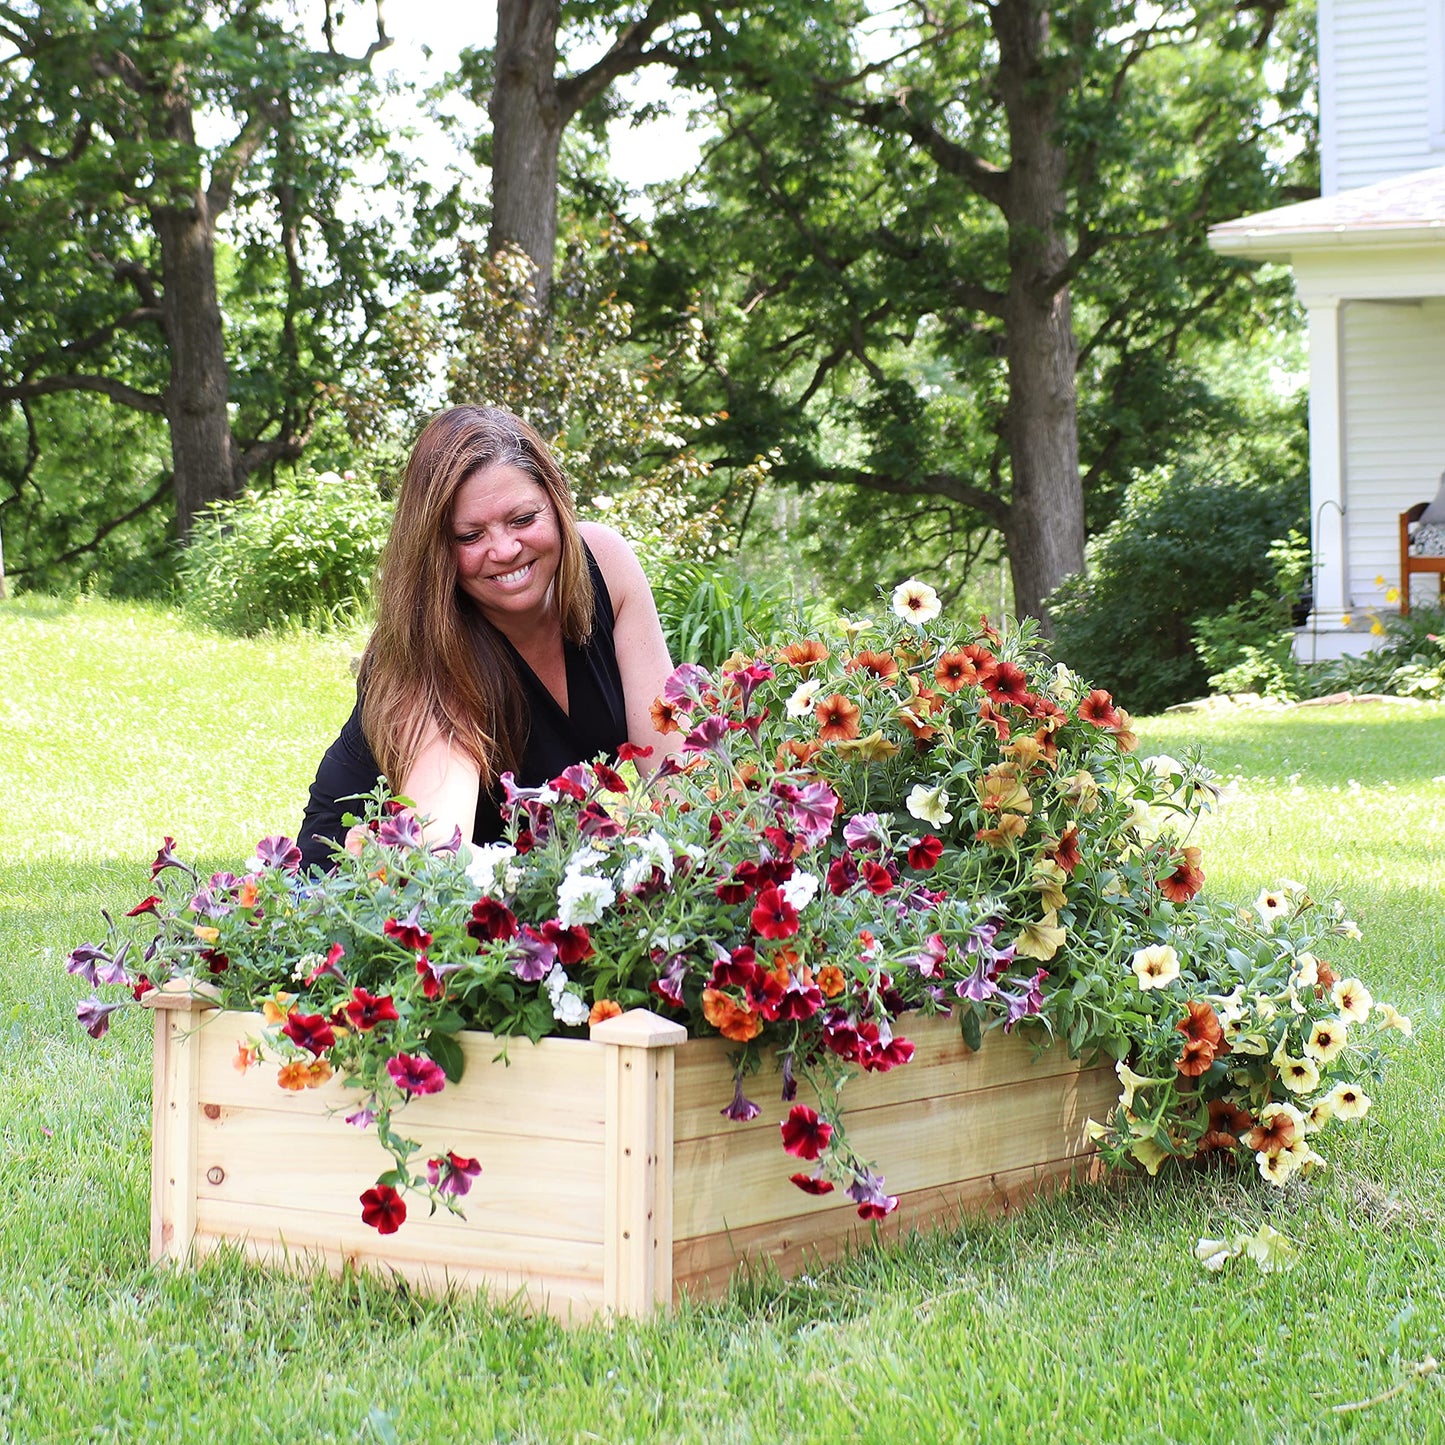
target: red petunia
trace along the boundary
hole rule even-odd
[[[593,764],[593,770],[598,781],[606,790],[614,792],[626,792],[628,788],[626,780],[617,772],[605,763],[599,761]]]
[[[317,1056],[335,1044],[335,1034],[330,1022],[321,1014],[301,1014],[293,1010],[288,1014],[281,1032],[299,1047]]]
[[[381,1184],[367,1190],[360,1196],[363,1222],[375,1228],[381,1234],[391,1234],[396,1232],[405,1220],[407,1212],[405,1202],[391,1185]]]
[[[159,917],[156,906],[162,901],[160,895],[151,895],[125,913],[125,917],[136,917],[146,913],[151,913]]]
[[[444,990],[444,985],[440,976],[434,969],[425,955],[420,955],[416,962],[416,969],[423,981],[423,992],[426,999],[434,1000],[441,996]]]
[[[1028,700],[1027,675],[1016,663],[1009,661],[998,661],[991,673],[983,679],[983,685],[995,703],[1017,704],[1022,705]]]
[[[908,865],[918,871],[931,871],[941,859],[944,849],[942,841],[934,835],[927,834],[909,845],[907,852]]]
[[[833,1183],[825,1178],[818,1176],[805,1174],[800,1172],[790,1176],[790,1181],[805,1193],[812,1195],[822,1195],[832,1192],[835,1187]]]
[[[580,924],[564,928],[559,921],[554,919],[542,924],[541,937],[556,948],[558,961],[565,967],[571,967],[582,962],[595,952],[587,928]]]
[[[654,750],[653,746],[639,746],[625,740],[617,749],[617,755],[619,762],[626,762],[646,759],[651,756]]]
[[[428,947],[432,941],[432,935],[420,926],[418,905],[403,921],[388,917],[383,924],[383,933],[408,951],[417,953]]]
[[[780,1124],[783,1146],[788,1154],[810,1161],[817,1159],[830,1140],[833,1132],[831,1125],[820,1119],[816,1112],[806,1105],[793,1105],[788,1118]]]
[[[750,919],[753,929],[764,938],[775,940],[791,937],[799,931],[799,915],[797,910],[783,895],[780,889],[770,885],[759,893]]]
[[[896,876],[890,867],[870,859],[865,859],[860,868],[860,874],[869,892],[880,897],[890,892],[896,880]]]
[[[345,1004],[345,1016],[353,1027],[363,1032],[369,1031],[382,1022],[397,1020],[399,1016],[392,996],[376,996],[357,985],[353,990],[352,999]]]
[[[414,1056],[403,1053],[387,1061],[387,1071],[393,1083],[408,1096],[433,1094],[443,1091],[446,1082],[443,1070],[433,1061],[421,1056]]]
[[[491,897],[482,897],[473,904],[470,919],[466,926],[467,934],[479,942],[511,940],[518,935],[518,923],[516,917],[506,905]]]
[[[1120,727],[1121,721],[1110,694],[1102,689],[1093,689],[1079,706],[1079,717],[1084,720],[1101,729],[1112,730]]]

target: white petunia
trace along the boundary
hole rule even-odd
[[[789,718],[800,719],[812,715],[816,697],[822,687],[822,682],[819,678],[801,683],[789,697],[786,706],[786,713]]]
[[[585,1001],[576,993],[569,990],[567,976],[561,964],[555,964],[542,984],[552,1004],[554,1018],[568,1026],[576,1026],[586,1022],[591,1014]]]
[[[1255,901],[1254,908],[1267,929],[1278,919],[1287,916],[1291,910],[1291,904],[1284,888],[1271,890],[1267,889],[1263,890]]]
[[[800,911],[810,903],[817,894],[820,886],[819,879],[814,875],[804,872],[796,872],[780,886],[780,891],[784,899],[795,909]]]
[[[557,901],[557,918],[565,929],[580,924],[597,923],[616,898],[616,892],[612,883],[604,877],[568,871],[558,888]]]
[[[672,845],[654,828],[644,837],[627,839],[627,846],[639,856],[630,860],[624,869],[620,881],[624,890],[632,891],[650,881],[654,869],[660,870],[666,882],[671,882],[674,864]]]
[[[467,878],[482,894],[493,895],[514,892],[521,871],[513,865],[518,855],[515,848],[507,844],[496,843],[483,846],[475,850],[464,871]]]
[[[1346,978],[1335,981],[1331,993],[1332,1000],[1343,1018],[1349,1022],[1364,1022],[1368,1017],[1375,1001],[1361,981],[1355,978]]]
[[[921,783],[913,786],[906,803],[908,812],[914,817],[935,827],[942,827],[953,820],[953,815],[947,811],[948,797],[945,787],[930,788]]]
[[[894,614],[906,621],[922,625],[936,618],[942,610],[941,603],[937,593],[933,587],[916,579],[910,578],[894,588],[891,603]]]

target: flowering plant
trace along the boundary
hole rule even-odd
[[[990,1029],[1027,1025],[1079,1052],[1102,1050],[1118,1059],[1123,1093],[1111,1121],[1095,1128],[1106,1157],[1144,1162],[1224,1150],[1256,1155],[1274,1182],[1320,1162],[1306,1136],[1368,1107],[1360,1084],[1378,1062],[1364,1021],[1409,1026],[1352,980],[1335,980],[1315,951],[1326,936],[1354,930],[1338,904],[1316,905],[1296,886],[1244,913],[1203,902],[1201,855],[1188,831],[1214,790],[1198,762],[1138,758],[1127,712],[1041,652],[1032,623],[958,633],[925,583],[908,581],[880,621],[849,620],[839,642],[806,635],[733,657],[714,676],[688,664],[675,670],[652,709],[657,728],[681,743],[644,784],[628,766],[638,751],[625,744],[617,761],[576,765],[537,789],[504,778],[507,840],[475,849],[427,846],[411,809],[380,791],[361,802],[362,839],[324,875],[305,876],[291,839],[265,838],[242,872],[199,878],[166,841],[151,868],[155,891],[127,914],[151,932],[144,942],[117,929],[70,954],[69,970],[123,994],[80,1004],[81,1022],[99,1038],[116,1009],[168,979],[207,985],[225,1007],[259,1010],[263,1024],[235,1061],[244,1071],[264,1054],[278,1060],[280,1087],[304,1090],[340,1072],[357,1093],[346,1122],[375,1129],[393,1164],[361,1198],[363,1218],[388,1233],[405,1219],[407,1192],[456,1211],[485,1163],[449,1153],[427,1159],[394,1125],[399,1108],[461,1076],[463,1028],[508,1035],[578,1034],[597,1020],[644,1005],[737,1045],[729,1118],[746,1121],[761,1112],[743,1087],[769,1048],[781,1064],[781,1147],[801,1164],[792,1181],[811,1195],[843,1188],[866,1219],[896,1207],[878,1171],[849,1147],[838,1092],[849,1074],[907,1065],[909,1013],[951,1010],[971,1047]],[[797,1101],[800,1077],[818,1106]]]

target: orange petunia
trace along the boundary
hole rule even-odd
[[[244,1042],[239,1042],[233,1064],[237,1071],[243,1074],[259,1063],[260,1059],[259,1051]]]
[[[257,900],[258,892],[257,885],[254,879],[248,877],[243,880],[237,892],[237,905],[243,908],[249,908],[254,906]]]
[[[780,770],[807,765],[822,749],[822,743],[811,740],[789,740],[783,743],[776,753],[775,765]]]
[[[1027,819],[1019,814],[1010,812],[1000,814],[996,826],[979,829],[976,834],[977,840],[993,847],[1008,848],[1024,835],[1027,829]]]
[[[1209,1125],[1197,1146],[1200,1153],[1229,1150],[1238,1147],[1241,1135],[1253,1127],[1254,1121],[1250,1114],[1232,1101],[1216,1098],[1208,1101]]]
[[[1033,801],[1024,782],[1020,777],[1018,765],[1010,761],[990,766],[983,777],[974,786],[982,809],[987,812],[1011,812],[1029,814],[1033,809]]]
[[[980,700],[977,717],[979,721],[993,727],[998,741],[1002,743],[1008,740],[1011,734],[1011,727],[1007,720],[1002,717],[997,713],[989,699],[986,697]]]
[[[1285,1106],[1271,1106],[1264,1111],[1271,1116],[1267,1120],[1263,1118],[1242,1136],[1241,1141],[1246,1148],[1273,1156],[1292,1146],[1299,1135],[1292,1110],[1287,1110]]]
[[[677,709],[659,696],[651,703],[650,712],[654,728],[660,735],[681,731],[677,716]]]
[[[978,685],[982,677],[982,670],[976,654],[980,649],[972,647],[943,653],[934,669],[934,677],[939,686],[949,693],[956,693],[965,687]],[[992,659],[990,655],[989,662],[991,667]]]
[[[319,1058],[312,1061],[307,1067],[307,1076],[306,1087],[313,1088],[323,1085],[332,1077],[333,1069],[329,1061]]]
[[[301,1060],[292,1060],[282,1065],[278,1071],[277,1082],[280,1087],[287,1090],[299,1092],[311,1086],[309,1064]]]
[[[1224,1037],[1222,1025],[1213,1008],[1207,1003],[1200,1001],[1189,1001],[1186,1006],[1188,1011],[1185,1018],[1176,1025],[1176,1030],[1183,1034],[1187,1040],[1204,1042],[1215,1052],[1224,1052]]]
[[[705,988],[702,997],[703,1014],[707,1021],[725,1037],[738,1042],[747,1042],[754,1038],[762,1031],[763,1021],[758,1015],[738,1004],[724,992],[710,988]]]
[[[836,965],[828,964],[820,969],[817,976],[818,987],[825,997],[832,998],[842,993],[846,985],[846,979],[842,969]]]
[[[827,659],[830,655],[828,648],[820,641],[811,639],[789,644],[778,651],[778,659],[801,670],[808,670]]]
[[[1081,862],[1078,828],[1071,824],[1046,851],[1046,855],[1052,859],[1066,874],[1072,874]]]
[[[588,1025],[594,1025],[610,1018],[618,1016],[622,1013],[622,1007],[613,999],[600,999],[595,1002],[589,1013]]]
[[[1120,752],[1129,753],[1137,749],[1139,740],[1137,734],[1131,730],[1131,720],[1129,714],[1124,708],[1120,707],[1116,709],[1120,720],[1118,726],[1113,730]]]
[[[1158,878],[1157,887],[1167,900],[1180,904],[1186,903],[1199,893],[1206,878],[1199,865],[1202,854],[1200,847],[1191,846],[1182,849],[1182,860],[1169,875]]]
[[[899,668],[896,658],[890,653],[868,650],[863,650],[848,660],[845,666],[845,673],[864,671],[890,684],[895,683],[899,675]]]
[[[814,716],[820,725],[818,737],[823,742],[833,742],[857,738],[860,733],[861,711],[846,695],[835,693],[815,704]]]
[[[1196,1078],[1208,1071],[1215,1061],[1215,1052],[1205,1041],[1186,1038],[1181,1055],[1176,1065],[1178,1072],[1186,1077]]]

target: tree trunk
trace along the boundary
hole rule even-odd
[[[1009,236],[1009,285],[1005,312],[1009,398],[1005,427],[1013,477],[1007,538],[1017,613],[1041,618],[1046,634],[1052,633],[1042,602],[1064,577],[1083,568],[1085,535],[1083,494],[1079,470],[1075,371],[1077,354],[1068,287],[1057,282],[1068,261],[1068,243],[1061,230],[1066,204],[1067,157],[1056,131],[1058,102],[1067,82],[1059,62],[1048,60],[1049,9],[1041,0],[1000,0],[993,23],[1000,44],[999,81],[1010,132],[1010,162],[1006,213]]]
[[[537,266],[536,290],[538,303],[545,303],[553,274],[557,225],[558,156],[565,122],[556,75],[556,33],[560,15],[560,0],[499,0],[494,89],[488,106],[493,129],[492,221],[487,245],[492,253],[509,244],[519,245]]]
[[[164,405],[170,433],[179,537],[187,539],[198,511],[212,501],[235,496],[228,403],[228,368],[216,282],[214,228],[204,192],[198,192],[192,208],[156,207],[151,216],[160,245],[164,290],[162,305],[171,369]]]

